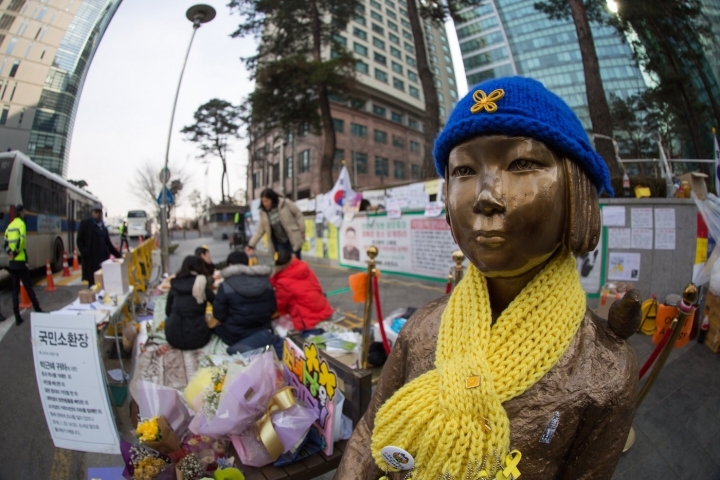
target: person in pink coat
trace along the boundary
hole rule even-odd
[[[334,312],[323,292],[318,278],[306,263],[296,258],[290,252],[279,250],[277,256],[275,273],[271,278],[271,282],[275,290],[277,310],[280,314],[289,314],[295,330],[305,330],[314,328],[319,322],[329,319]]]

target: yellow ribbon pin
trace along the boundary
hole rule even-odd
[[[514,480],[521,476],[521,471],[517,468],[522,456],[521,452],[517,450],[513,450],[506,456],[505,461],[505,468],[497,472],[496,476],[496,480]]]
[[[473,95],[473,99],[476,103],[470,109],[472,114],[485,110],[489,113],[493,113],[497,110],[497,106],[496,102],[504,96],[504,89],[496,89],[488,95],[482,90],[477,90]]]

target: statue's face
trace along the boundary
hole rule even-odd
[[[543,143],[532,139],[494,135],[475,138],[459,145],[452,150],[449,157],[447,185],[447,205],[452,231],[459,246],[469,260],[487,277],[512,277],[521,275],[546,262],[562,243],[567,208],[566,182],[562,159],[549,150]]]

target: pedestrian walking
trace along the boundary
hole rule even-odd
[[[77,244],[82,256],[82,280],[88,281],[89,286],[94,283],[94,273],[101,268],[101,264],[110,257],[111,254],[119,258],[121,257],[121,253],[113,246],[107,229],[103,221],[102,212],[102,204],[93,204],[91,218],[82,220],[79,227],[77,238]]]
[[[267,188],[261,192],[260,220],[257,230],[248,243],[246,253],[251,256],[258,241],[266,234],[271,238],[270,253],[274,258],[274,251],[285,250],[295,254],[297,258],[301,260],[301,249],[305,239],[305,222],[302,213],[294,203],[285,197],[281,198],[274,190]]]
[[[125,245],[126,246],[128,250],[130,250],[128,236],[128,226],[127,221],[123,221],[122,225],[121,225],[119,230],[120,238],[120,245],[119,250],[121,253],[123,249],[123,245]]]
[[[19,307],[20,303],[21,283],[25,288],[35,311],[42,312],[38,301],[32,286],[29,269],[27,262],[26,241],[26,225],[24,220],[25,214],[23,205],[17,205],[15,208],[15,217],[8,226],[5,232],[5,238],[4,247],[9,259],[8,270],[10,274],[12,282],[12,298],[13,310],[16,325],[20,325],[23,321],[21,316]],[[0,322],[6,319],[0,314]]]

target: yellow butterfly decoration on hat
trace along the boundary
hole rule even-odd
[[[483,90],[477,90],[473,95],[473,99],[476,103],[470,109],[471,113],[480,113],[483,109],[490,113],[497,111],[497,105],[495,102],[502,98],[505,93],[503,89],[496,89],[488,95]]]

